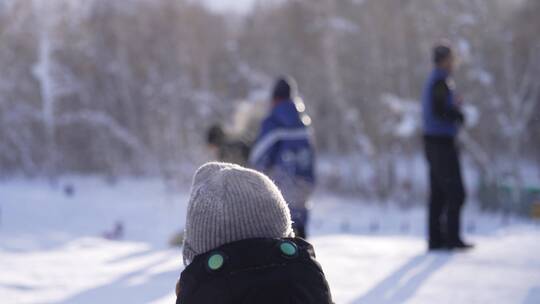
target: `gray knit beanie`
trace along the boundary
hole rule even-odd
[[[187,265],[192,262],[195,256],[209,251],[222,245],[236,241],[253,238],[270,238],[295,237],[292,229],[290,211],[281,193],[274,183],[266,176],[256,171],[232,164],[212,162],[204,165],[198,169],[194,177],[188,206],[183,251],[184,264]]]

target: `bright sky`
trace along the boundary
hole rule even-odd
[[[218,11],[230,11],[230,10],[241,13],[246,11],[258,0],[202,0],[207,3],[208,3],[210,7]],[[524,3],[524,0],[498,0],[505,4],[510,4],[515,5]],[[271,1],[267,0],[265,1]],[[197,1],[199,0],[194,0]],[[275,1],[277,0],[272,0]]]
[[[203,0],[209,4],[209,6],[216,10],[221,11],[227,11],[232,10],[238,12],[244,12],[250,8],[251,6],[255,1],[256,0]]]

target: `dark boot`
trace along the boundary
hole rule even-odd
[[[459,241],[453,242],[448,245],[449,249],[454,250],[469,250],[474,248],[475,247],[474,244],[466,243],[461,240],[457,240]]]

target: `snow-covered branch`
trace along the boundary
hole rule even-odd
[[[107,132],[110,135],[136,152],[146,157],[151,156],[146,146],[134,135],[125,128],[116,122],[113,118],[106,114],[101,112],[86,110],[82,110],[74,113],[64,114],[58,117],[57,122],[58,126],[66,126],[76,124],[87,124],[95,127],[104,128]]]

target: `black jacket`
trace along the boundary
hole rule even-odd
[[[242,166],[246,166],[250,151],[250,147],[244,142],[239,140],[233,140],[229,141],[224,141],[218,145],[218,160],[222,162],[234,163]]]
[[[179,284],[179,294],[176,304],[304,304],[332,304],[329,287],[320,265],[316,262],[313,247],[303,239],[296,239],[253,239],[241,241],[225,245],[208,253],[197,256],[191,264],[182,272]],[[210,270],[209,260],[217,254],[225,259],[222,265],[218,270]],[[293,244],[296,249],[292,255],[290,251],[288,256],[281,248],[285,242],[290,250]]]
[[[450,93],[450,90],[446,81],[442,80],[438,80],[434,85],[433,92],[433,109],[435,114],[441,119],[453,122],[457,122],[460,124],[464,124],[464,116],[460,109],[456,107],[447,107],[447,100]]]

